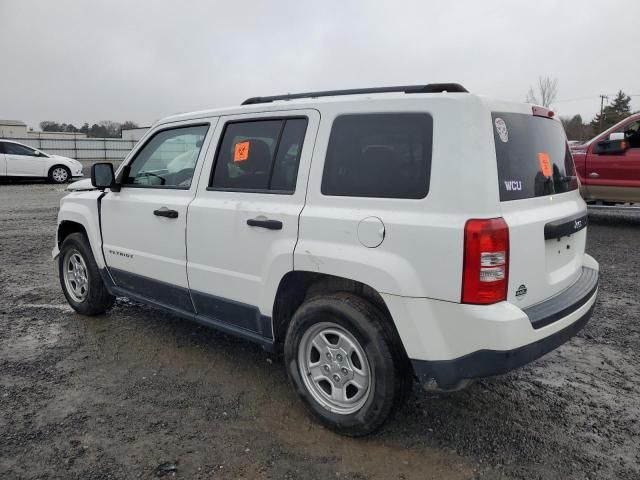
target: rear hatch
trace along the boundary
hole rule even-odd
[[[561,123],[547,116],[547,110],[536,109],[543,114],[504,112],[492,111],[501,208],[502,214],[509,228],[509,279],[507,299],[521,308],[525,308],[543,301],[561,292],[575,282],[581,274],[586,240],[586,205],[580,196],[573,161]]]

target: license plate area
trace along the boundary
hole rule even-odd
[[[547,240],[545,242],[547,262],[551,268],[548,268],[548,271],[553,270],[571,261],[575,256],[575,239],[576,235],[568,235],[568,236]]]
[[[582,256],[586,241],[586,230],[582,229],[576,233],[556,238],[545,240],[545,255],[547,279],[550,286],[557,286],[575,278],[576,274],[580,269],[582,265]]]

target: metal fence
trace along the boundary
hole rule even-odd
[[[136,144],[137,140],[128,140],[113,138],[66,138],[62,139],[58,138],[17,137],[5,139],[16,141],[30,146],[51,154],[73,158],[80,161],[88,161],[93,162],[103,160],[117,162],[123,160]]]

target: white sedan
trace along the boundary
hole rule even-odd
[[[45,178],[54,183],[64,183],[74,177],[83,177],[82,165],[79,161],[69,158],[56,155],[51,155],[17,142],[0,139],[0,178],[7,177],[26,177]]]

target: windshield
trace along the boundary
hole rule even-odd
[[[573,161],[562,126],[559,122],[549,119],[528,114],[504,112],[493,112],[492,115],[501,201],[519,200],[567,192],[578,188]]]

